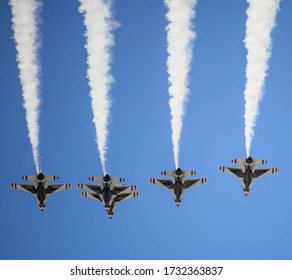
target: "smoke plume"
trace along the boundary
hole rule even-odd
[[[271,55],[272,41],[271,36],[271,32],[276,23],[276,15],[279,8],[279,4],[280,0],[246,0],[249,4],[247,11],[246,34],[244,42],[247,50],[246,82],[244,95],[245,97],[245,127],[246,149],[247,157],[250,156],[250,152],[251,144],[254,134],[256,119],[259,113],[259,103],[263,95],[263,90],[266,74],[267,76],[268,65],[268,61]]]
[[[166,28],[167,34],[167,48],[168,56],[167,60],[169,89],[170,100],[169,101],[171,118],[172,138],[175,165],[177,169],[179,165],[179,159],[180,141],[183,122],[183,118],[185,113],[185,103],[186,103],[189,91],[188,86],[188,77],[190,69],[190,65],[192,58],[192,43],[196,36],[196,35],[192,29],[192,20],[195,16],[194,8],[196,4],[197,0],[165,0],[164,2],[168,9],[166,16],[168,23]]]
[[[39,11],[42,5],[39,1],[33,0],[27,0],[23,1],[15,0],[10,0],[9,3],[11,7],[12,15],[12,25],[14,33],[14,37],[16,44],[18,68],[19,68],[19,74],[23,95],[23,105],[25,109],[30,142],[32,146],[33,156],[37,172],[39,172],[39,107],[40,103],[39,90],[40,81],[39,83],[40,68],[38,60],[38,52],[39,46],[38,33]]]
[[[110,107],[110,100],[108,92],[109,92],[113,79],[110,74],[111,48],[114,44],[113,30],[118,26],[112,18],[111,9],[111,5],[112,1],[100,0],[79,0],[80,3],[79,12],[84,14],[84,22],[86,29],[85,38],[86,36],[87,42],[85,47],[87,50],[87,65],[88,63],[87,77],[89,81],[92,111],[93,111],[93,119],[96,129],[96,139],[100,155],[103,172],[106,173],[107,144],[108,132],[108,126]]]

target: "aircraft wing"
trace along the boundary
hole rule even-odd
[[[100,184],[87,184],[79,183],[77,184],[78,188],[81,188],[87,190],[92,191],[96,193],[101,193],[101,188]]]
[[[200,184],[202,184],[206,182],[207,182],[207,178],[204,178],[200,179],[191,179],[185,180],[184,189],[188,189],[188,188],[196,186]]]
[[[102,199],[99,194],[90,192],[81,192],[81,196],[84,196],[92,199],[97,200],[103,203]]]
[[[34,185],[29,184],[25,184],[11,183],[11,187],[14,188],[28,192],[34,194],[36,194],[36,189]]]
[[[227,173],[237,177],[242,178],[243,176],[243,172],[241,168],[235,168],[229,167],[221,166],[220,165],[219,170]]]
[[[54,184],[48,185],[47,189],[46,190],[46,194],[51,194],[58,191],[64,190],[71,187],[71,184],[70,183],[67,183],[63,184]]]
[[[165,187],[169,189],[173,189],[173,184],[171,180],[165,179],[158,179],[150,178],[149,182],[150,180],[150,184],[151,183],[161,186]]]
[[[138,188],[135,186],[114,186],[114,189],[113,189],[116,194],[118,195],[125,192],[136,190]]]
[[[277,172],[278,172],[278,169],[276,168],[265,168],[263,169],[255,169],[254,174],[253,172],[253,177],[254,179],[264,176]]]
[[[114,199],[111,204],[109,209],[107,211],[109,217],[111,220],[114,214],[115,210],[115,209],[118,203],[124,200],[139,196],[139,193],[137,192],[125,192],[118,194]]]
[[[124,200],[129,199],[133,197],[139,196],[139,193],[137,192],[129,192],[127,193],[122,193],[117,195],[114,200],[116,204],[117,203],[120,202]]]

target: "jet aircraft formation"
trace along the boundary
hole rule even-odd
[[[111,177],[108,173],[103,176],[97,176],[89,177],[89,180],[97,183],[90,184],[86,183],[77,183],[77,187],[88,191],[86,192],[82,191],[80,196],[90,198],[101,202],[104,206],[108,216],[111,220],[114,215],[117,204],[123,201],[140,195],[135,185],[127,186],[122,183],[125,179],[118,177]],[[41,172],[36,175],[22,176],[23,180],[33,181],[33,184],[15,183],[11,183],[11,187],[31,193],[36,199],[42,213],[46,206],[48,198],[51,194],[71,187],[71,183],[59,184],[50,184],[47,182],[58,180],[58,176],[45,175]],[[256,168],[256,165],[266,164],[267,160],[255,159],[249,157],[245,159],[241,158],[233,159],[231,163],[240,164],[242,168],[219,166],[219,170],[240,178],[245,197],[249,194],[253,182],[260,177],[270,174],[278,172],[278,168]],[[172,177],[167,179],[162,179],[150,178],[148,182],[167,188],[172,192],[176,206],[180,205],[183,195],[187,189],[206,183],[208,180],[207,178],[193,179],[186,179],[187,176],[195,175],[197,172],[190,170],[183,170],[179,168],[175,170],[162,171],[161,174]]]

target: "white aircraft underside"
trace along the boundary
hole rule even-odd
[[[31,193],[36,199],[41,211],[43,212],[44,210],[49,196],[54,193],[71,187],[71,183],[59,184],[48,184],[49,181],[57,180],[59,179],[57,176],[45,175],[41,173],[37,174],[39,175],[35,175],[23,176],[22,179],[25,180],[34,181],[34,183],[32,184],[15,183],[11,183],[11,187],[14,188]]]
[[[250,157],[246,159],[241,158],[232,160],[232,164],[233,163],[241,164],[243,166],[240,168],[236,168],[223,166],[219,166],[219,170],[237,177],[241,181],[242,187],[244,191],[245,196],[247,196],[249,192],[253,182],[257,179],[264,176],[278,172],[278,168],[257,168],[254,166],[261,164],[265,164],[268,162],[265,160],[257,159],[253,159]]]
[[[94,181],[100,182],[100,184],[89,184],[77,183],[77,187],[89,191],[87,192],[81,192],[81,196],[90,198],[101,202],[104,206],[107,212],[110,219],[113,217],[115,208],[119,202],[135,197],[139,196],[139,192],[131,192],[138,188],[135,186],[126,186],[122,184],[116,184],[116,183],[125,181],[123,178],[111,177],[108,174],[103,177],[98,176],[94,177],[89,177],[89,180]]]

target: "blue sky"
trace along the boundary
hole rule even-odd
[[[194,44],[190,78],[190,93],[181,140],[180,164],[182,169],[197,170],[197,178],[208,177],[209,182],[185,192],[180,208],[176,207],[170,191],[147,182],[149,177],[159,178],[162,170],[174,169],[168,99],[165,7],[163,1],[122,0],[113,2],[114,17],[121,25],[115,32],[115,45],[113,52],[112,74],[115,80],[110,93],[112,100],[108,154],[113,176],[125,177],[127,185],[138,185],[141,196],[119,204],[113,220],[109,220],[102,205],[92,200],[80,198],[76,182],[87,182],[87,177],[102,174],[96,141],[88,87],[83,17],[78,11],[79,1],[45,1],[42,11],[40,62],[42,70],[41,83],[40,148],[43,172],[59,176],[61,182],[72,182],[72,190],[62,191],[50,197],[45,212],[41,213],[34,198],[25,192],[9,189],[10,182],[21,182],[21,176],[36,173],[28,137],[17,65],[15,45],[11,24],[11,12],[7,1],[0,1],[0,76],[1,94],[0,127],[1,131],[0,148],[1,159],[0,196],[0,259],[292,259],[292,225],[291,150],[292,56],[291,22],[292,2],[282,1],[273,35],[273,46],[270,66],[251,151],[251,156],[268,160],[268,167],[279,167],[279,174],[265,177],[255,182],[248,198],[244,197],[240,183],[235,177],[218,172],[218,165],[231,166],[231,159],[245,156],[244,121],[244,97],[246,54],[244,43],[247,2],[243,1],[199,1],[196,8],[195,29],[198,37]]]

